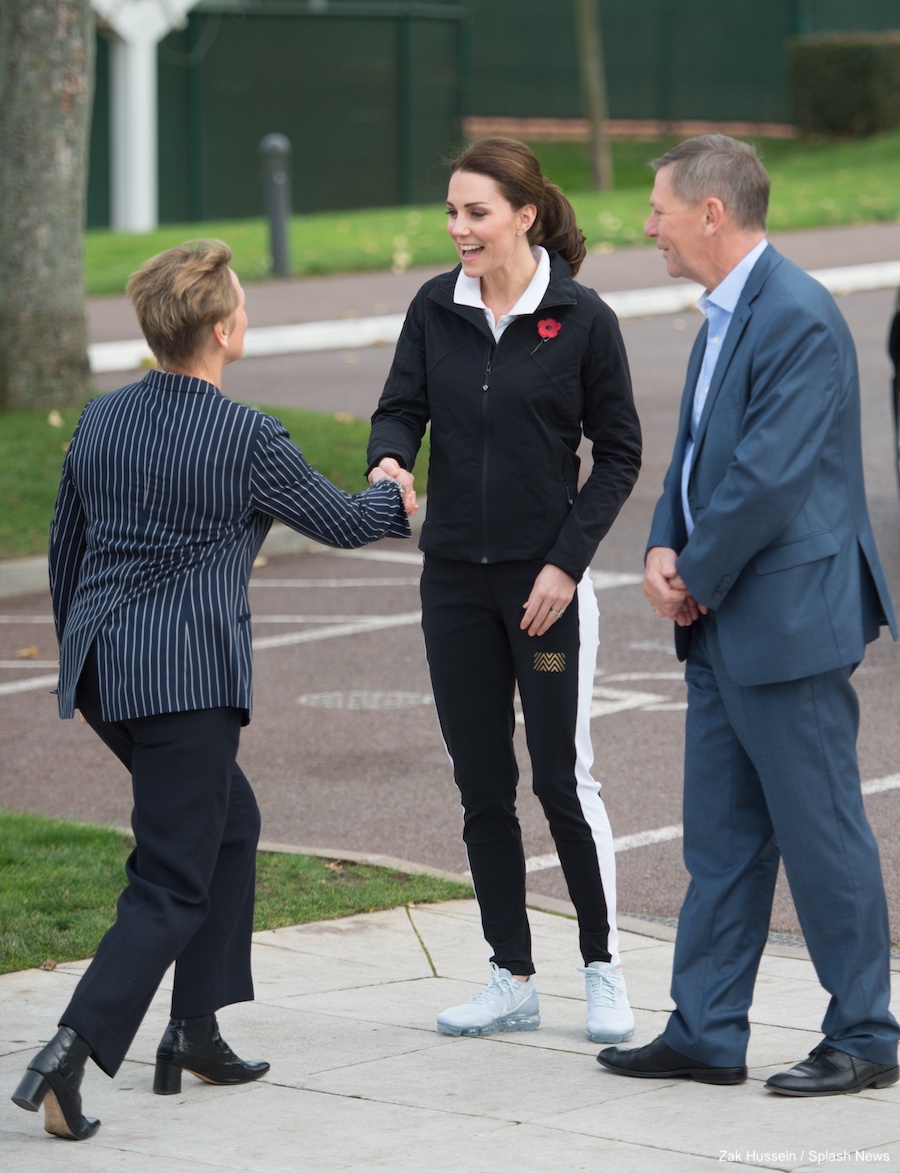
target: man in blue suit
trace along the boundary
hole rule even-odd
[[[770,180],[750,146],[717,134],[684,141],[652,165],[657,173],[645,233],[656,240],[671,276],[692,278],[706,289],[699,302],[707,319],[691,354],[673,458],[653,520],[646,559],[644,592],[656,614],[675,621],[676,651],[686,663],[687,699],[683,851],[691,880],[679,920],[672,985],[674,1010],[661,1037],[641,1048],[603,1050],[597,1060],[619,1074],[650,1078],[684,1076],[706,1083],[733,1084],[745,1080],[751,994],[767,934],[779,860],[783,860],[804,935],[821,983],[831,996],[820,1042],[806,1060],[766,1081],[772,1091],[798,1096],[833,1095],[896,1083],[898,1025],[889,1011],[889,925],[877,847],[864,812],[856,756],[858,705],[849,677],[883,624],[898,632],[867,513],[861,457],[859,389],[854,346],[846,324],[825,288],[777,253],[764,239]]]

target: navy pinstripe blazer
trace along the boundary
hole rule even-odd
[[[409,526],[395,483],[386,480],[354,496],[344,493],[311,468],[278,420],[224,396],[214,385],[196,378],[152,371],[140,382],[93,400],[85,407],[66,457],[51,530],[50,580],[60,652],[59,707],[63,719],[74,715],[76,685],[90,647],[96,645],[103,717],[111,721],[162,713],[225,706],[243,709],[248,722],[252,697],[251,629],[247,587],[253,563],[273,518],[332,547],[356,548],[383,536],[409,537]]]

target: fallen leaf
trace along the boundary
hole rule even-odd
[[[49,425],[55,428],[59,428],[63,426],[63,418],[59,412],[55,409],[50,411],[47,417],[47,421]]]
[[[52,971],[57,967],[57,962],[52,959],[46,959],[39,968],[43,969],[41,970]]]
[[[38,658],[39,650],[37,646],[33,645],[29,645],[19,649],[14,653],[15,659],[34,659]]]

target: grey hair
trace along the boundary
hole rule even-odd
[[[686,139],[649,164],[656,171],[669,166],[672,192],[685,203],[694,206],[709,197],[718,197],[740,229],[765,229],[770,189],[769,177],[752,145],[721,134],[708,134]]]

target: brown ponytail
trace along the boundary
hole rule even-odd
[[[578,227],[574,210],[560,188],[542,176],[539,162],[527,146],[515,139],[504,137],[491,137],[475,141],[450,163],[451,174],[462,171],[485,175],[493,179],[515,211],[529,203],[537,207],[537,216],[528,234],[529,244],[558,252],[570,265],[573,275],[577,273],[586,254],[584,235]]]

